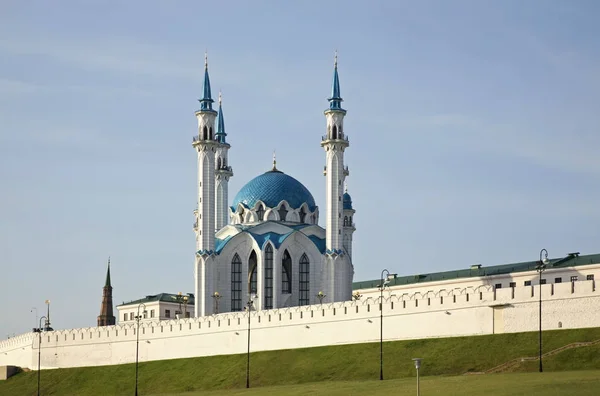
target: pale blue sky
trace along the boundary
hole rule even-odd
[[[234,176],[230,184],[230,199],[251,178],[269,169],[273,150],[277,149],[278,167],[310,188],[324,217],[324,154],[320,144],[331,79],[334,49],[338,49],[341,89],[347,114],[345,129],[351,141],[346,158],[350,168],[349,187],[357,212],[354,248],[355,280],[376,279],[383,268],[405,275],[537,259],[540,248],[547,248],[554,258],[575,250],[583,254],[600,252],[600,133],[600,49],[597,1],[301,1],[59,1],[4,0],[0,8],[0,244],[0,338],[32,328],[35,320],[30,307],[44,308],[44,299],[51,299],[53,325],[58,328],[94,326],[99,311],[107,257],[111,255],[115,304],[158,292],[193,292],[194,237],[192,227],[196,190],[195,155],[191,145],[201,88],[204,50],[208,49],[213,95],[221,89]]]

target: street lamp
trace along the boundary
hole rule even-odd
[[[246,382],[246,388],[250,388],[249,376],[250,374],[250,340],[251,318],[251,312],[253,304],[253,300],[257,297],[256,293],[255,295],[250,295],[249,299],[246,304],[247,312],[248,316],[247,349],[247,359]]]
[[[420,369],[422,359],[420,358],[413,358],[413,359],[417,373],[417,396],[420,396],[419,373],[419,367]]]
[[[139,338],[140,318],[141,320],[140,311],[140,307],[143,306],[144,308],[144,314],[146,311],[146,307],[144,303],[140,303],[138,306],[137,312],[137,316],[135,318],[137,322],[136,339],[136,355],[135,376],[135,396],[139,395],[138,394],[138,366],[139,346]]]
[[[47,321],[47,317],[46,316],[42,316],[39,321],[39,326],[38,328],[34,328],[34,332],[38,332],[38,363],[37,384],[37,395],[40,396],[40,385],[41,363],[41,334],[43,329],[42,326],[42,321],[43,319]]]
[[[352,294],[352,300],[355,302],[357,302],[362,296],[363,295],[359,293],[361,292],[356,291],[356,292]]]
[[[537,266],[536,265],[536,270],[539,274],[539,372],[543,372],[542,357],[542,296],[541,292],[542,286],[542,274],[546,267],[549,262],[548,257],[548,252],[545,248],[540,251],[540,259]]]
[[[214,300],[214,306],[213,310],[214,314],[218,314],[219,312],[219,301],[222,296],[217,292],[214,292],[212,296]]]
[[[186,295],[184,297],[183,295],[184,307],[184,318],[188,318],[189,317],[187,309],[188,299],[189,301],[189,297],[190,296]]]
[[[316,296],[319,300],[321,305],[323,300],[326,296],[326,294],[325,294],[321,291],[319,291]]]
[[[50,331],[53,330],[50,326],[50,300],[45,300],[45,302],[47,306],[47,312],[45,329],[46,331]]]
[[[380,312],[380,380],[384,380],[383,373],[383,292],[385,287],[388,286],[390,274],[388,270],[384,269],[381,274],[381,282],[379,286],[380,292],[380,302],[379,306]],[[384,280],[384,274],[386,274],[385,282]]]

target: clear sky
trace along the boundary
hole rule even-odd
[[[299,1],[57,1],[3,0],[0,13],[0,338],[29,330],[36,321],[32,306],[44,311],[44,299],[51,299],[51,318],[55,328],[96,326],[107,260],[111,256],[115,304],[161,292],[193,292],[194,236],[192,226],[196,195],[196,157],[191,144],[201,92],[204,53],[207,49],[214,98],[221,88],[234,177],[230,181],[230,199],[250,179],[270,168],[273,149],[277,151],[278,167],[308,186],[321,209],[321,226],[325,215],[323,166],[326,160],[319,141],[325,130],[324,110],[330,93],[334,50],[338,49],[341,92],[348,112],[344,128],[351,142],[345,160],[350,169],[348,183],[356,211],[354,249],[355,280],[377,279],[383,268],[404,275],[535,260],[543,247],[555,258],[574,251],[600,253],[600,111],[600,26],[597,22],[600,4],[594,1]]]

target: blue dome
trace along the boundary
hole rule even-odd
[[[353,209],[352,206],[352,200],[350,195],[347,192],[343,194],[343,209]]]
[[[306,187],[294,178],[283,173],[277,170],[272,170],[256,177],[242,187],[233,200],[232,210],[235,210],[240,203],[248,208],[253,208],[259,200],[265,203],[270,208],[276,207],[284,199],[293,209],[297,209],[305,202],[311,211],[315,210],[316,206],[313,196]]]

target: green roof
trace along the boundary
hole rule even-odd
[[[467,269],[463,269],[443,272],[418,274],[407,276],[400,276],[390,280],[389,286],[414,284],[457,279],[499,275],[506,274],[530,271],[535,270],[540,260],[485,267],[478,265],[474,265]],[[550,263],[547,265],[547,269],[556,268],[572,267],[600,263],[600,254],[584,255],[570,254],[565,257],[557,259],[550,259]],[[380,278],[373,280],[354,282],[352,286],[353,290],[373,288],[378,288],[381,282]]]
[[[134,305],[142,303],[146,303],[159,301],[173,303],[179,303],[180,296],[177,294],[164,293],[160,293],[155,295],[149,295],[144,298],[127,302],[123,302],[122,304],[118,305],[118,307],[128,305]],[[195,298],[193,293],[187,293],[188,298],[187,305],[194,305]],[[181,303],[183,304],[183,299],[181,299]],[[186,294],[181,295],[183,298]]]

